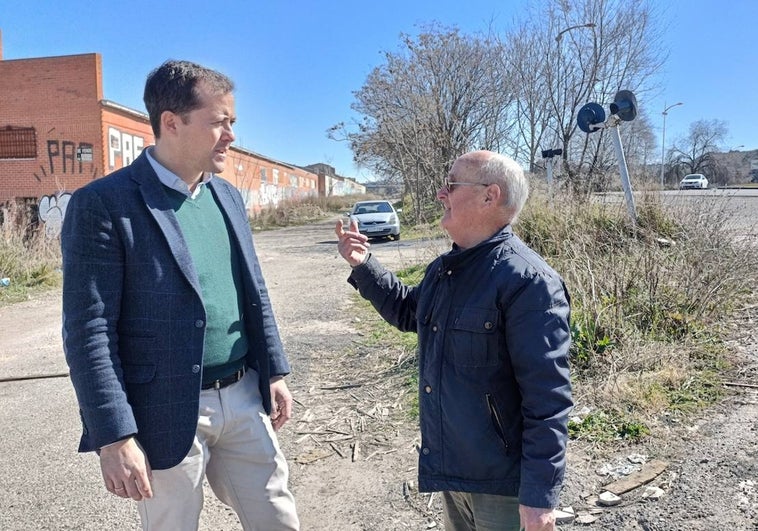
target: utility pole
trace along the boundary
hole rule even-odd
[[[662,192],[665,188],[664,183],[665,153],[665,136],[666,118],[668,110],[672,108],[683,104],[682,102],[678,102],[667,107],[665,107],[662,113],[663,117],[662,140],[662,154],[661,161],[660,182]]]

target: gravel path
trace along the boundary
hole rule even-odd
[[[297,402],[294,419],[280,431],[280,440],[291,465],[291,477],[304,530],[374,530],[378,531],[440,529],[439,499],[415,491],[417,430],[402,405],[409,388],[391,368],[400,352],[377,350],[357,333],[352,288],[345,282],[350,269],[337,254],[332,221],[307,226],[255,234],[256,244],[284,342],[294,369],[288,381]],[[618,530],[758,530],[758,392],[749,388],[735,388],[727,400],[687,426],[673,426],[667,436],[602,457],[576,444],[570,444],[568,480],[561,500],[578,514],[596,519],[592,524],[565,524],[563,529]],[[0,530],[75,529],[79,530],[138,529],[138,519],[132,503],[113,497],[103,490],[96,457],[75,453],[80,429],[73,392],[67,377],[0,383],[0,396],[5,414],[0,417]],[[0,310],[0,378],[59,373],[67,371],[60,346],[60,294],[55,292]],[[611,478],[598,475],[598,469],[624,464],[631,453],[669,462],[668,468],[650,484],[661,486],[666,494],[658,501],[643,501],[640,488],[623,495],[621,506],[599,510],[593,500]],[[445,243],[400,241],[373,244],[373,252],[386,264],[395,269],[419,261],[425,262],[446,249]],[[758,384],[758,338],[754,314],[745,316],[743,337],[734,343],[734,351],[749,361],[740,379]],[[208,493],[200,529],[218,531],[240,529],[235,516]]]

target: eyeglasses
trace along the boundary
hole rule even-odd
[[[452,193],[454,187],[459,186],[489,186],[489,184],[484,183],[464,182],[454,181],[450,181],[449,178],[445,178],[443,182],[443,189],[447,194]]]

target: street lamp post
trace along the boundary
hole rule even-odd
[[[566,103],[561,101],[561,97],[563,92],[561,85],[562,46],[561,45],[563,35],[571,30],[585,28],[596,28],[596,23],[585,23],[568,27],[558,32],[555,38],[557,45],[557,72],[556,79],[557,99],[555,112],[556,112],[557,129],[556,131],[560,144],[560,149],[563,149],[564,159],[567,155],[565,143],[563,127],[563,107]]]
[[[593,28],[597,25],[594,23],[584,23],[586,24],[581,24],[568,27],[558,33],[556,37],[556,41],[559,45],[563,35],[563,34],[574,29],[583,28]]]
[[[661,190],[664,190],[664,179],[665,157],[665,134],[666,118],[668,110],[672,108],[683,104],[681,101],[664,108],[664,110],[662,113],[663,117],[662,140],[662,152],[661,165],[660,178]]]

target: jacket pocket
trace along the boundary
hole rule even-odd
[[[508,453],[509,445],[505,435],[504,426],[495,402],[491,394],[487,393],[485,396],[489,410],[492,424],[498,436],[502,442],[506,453]]]
[[[122,369],[125,383],[130,384],[142,384],[147,383],[153,380],[155,376],[156,368],[155,364],[122,364]]]
[[[499,317],[499,311],[495,309],[488,309],[463,307],[454,309],[454,318],[449,329],[448,345],[452,354],[453,363],[458,366],[471,367],[486,367],[498,365],[500,358],[500,336],[497,332]]]

